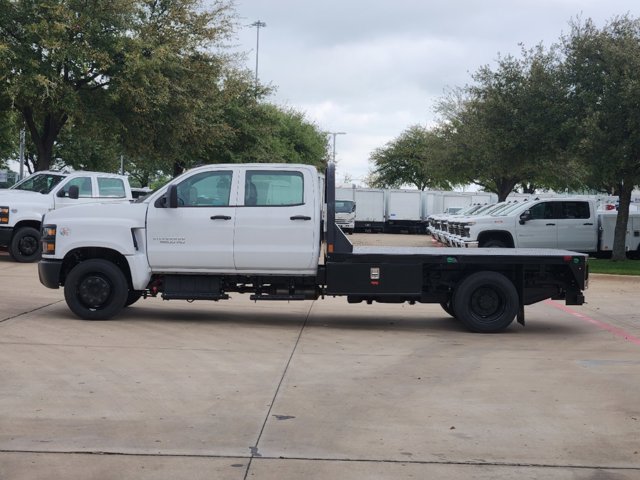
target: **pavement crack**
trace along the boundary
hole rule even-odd
[[[9,317],[2,319],[0,319],[0,323],[3,323],[13,319],[15,319],[28,314],[31,313],[35,312],[53,305],[63,302],[63,300],[59,300],[36,308],[35,308],[31,310],[25,311]]]
[[[253,458],[257,458],[258,455],[254,455],[254,449],[257,453],[259,444],[269,419],[272,415],[272,411],[289,368],[294,355],[297,349],[304,330],[309,320],[310,314],[316,301],[314,300],[311,304],[303,322],[300,328],[295,342],[279,381],[270,404],[266,415],[254,446],[250,448],[252,454],[247,465],[244,478],[246,480],[250,471]]]
[[[258,451],[258,447],[250,447],[251,456],[237,455],[220,455],[208,453],[148,453],[98,450],[57,450],[15,449],[0,449],[0,454],[6,453],[19,454],[109,456],[171,458],[199,458],[241,460],[250,460],[245,477],[248,473],[252,459],[263,461],[294,461],[374,464],[421,465],[464,466],[520,468],[568,469],[583,470],[594,470],[599,471],[603,470],[640,472],[640,466],[591,465],[583,464],[555,464],[528,462],[510,462],[467,460],[430,460],[369,458],[290,456],[262,456]],[[241,464],[234,464],[235,468]]]

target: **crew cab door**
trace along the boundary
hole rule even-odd
[[[240,200],[236,214],[234,246],[234,259],[236,269],[246,271],[282,273],[315,273],[319,254],[320,235],[319,231],[320,219],[319,192],[316,192],[318,181],[313,174],[315,170],[283,167],[273,168],[255,166],[256,168],[247,167],[243,170],[240,182]]]
[[[558,215],[555,204],[560,202],[544,201],[531,206],[527,211],[526,219],[520,220],[516,218],[516,246],[520,248],[557,248],[558,244]]]
[[[595,216],[595,212],[591,211],[590,202],[577,200],[575,201],[566,201],[558,202],[560,205],[560,214],[561,218],[558,222],[558,248],[583,252],[595,251],[597,248],[597,238],[598,234]]]
[[[197,271],[208,272],[213,271],[230,272],[234,271],[233,252],[234,226],[236,218],[237,175],[230,169],[195,171],[187,175],[177,184],[178,208],[168,208],[162,196],[149,206],[147,217],[147,254],[152,270],[173,272],[186,271],[192,272]]]
[[[96,189],[91,175],[87,175],[85,176],[79,176],[64,180],[56,188],[53,193],[55,208],[60,208],[66,206],[77,205],[87,203],[95,202],[94,197],[94,192]],[[79,196],[77,199],[73,198],[69,198],[68,193],[71,186],[77,186],[79,191]]]
[[[54,203],[56,208],[87,203],[102,203],[115,202],[120,203],[129,201],[123,178],[96,175],[77,176],[61,182],[53,192]],[[78,187],[79,194],[78,198],[69,198],[69,191],[72,186]]]

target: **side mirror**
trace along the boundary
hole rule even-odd
[[[69,198],[74,199],[78,199],[79,197],[79,188],[77,185],[73,185],[69,187],[68,194]]]
[[[178,206],[178,199],[177,186],[174,184],[169,186],[165,195],[166,195],[167,200],[165,201],[165,205],[169,208],[177,208]]]
[[[527,210],[521,214],[520,217],[519,223],[523,226],[526,222],[527,221],[531,219],[531,214],[530,210]]]
[[[352,212],[355,212],[356,210],[356,204],[354,203],[352,207]]]

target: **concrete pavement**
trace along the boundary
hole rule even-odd
[[[512,325],[503,335],[471,335],[435,305],[348,305],[343,298],[294,303],[250,302],[247,296],[236,295],[229,301],[220,303],[141,300],[114,321],[88,322],[76,319],[65,305],[62,292],[40,286],[35,265],[13,263],[4,253],[0,258],[0,479],[179,479],[469,478],[640,479],[640,307],[638,279],[592,276],[586,306],[566,308],[558,302],[546,302],[527,308],[527,326]]]

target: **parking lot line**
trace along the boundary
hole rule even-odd
[[[608,331],[616,336],[636,345],[640,346],[640,338],[639,338],[620,328],[576,311],[566,306],[551,300],[548,300],[543,303],[565,312],[587,323],[595,325],[601,329]]]

